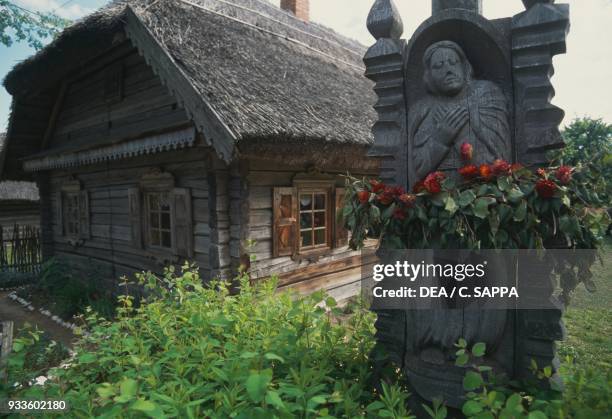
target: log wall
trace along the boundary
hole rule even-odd
[[[253,260],[250,264],[250,271],[254,277],[268,277],[272,275],[278,275],[280,288],[290,288],[302,293],[308,293],[320,289],[325,289],[334,297],[341,300],[358,293],[361,267],[365,263],[361,257],[361,252],[353,251],[346,246],[331,250],[317,260],[300,259],[289,257],[272,257],[273,191],[274,187],[293,186],[293,178],[298,174],[308,171],[307,158],[302,166],[288,165],[261,160],[251,159],[248,163],[248,172],[240,178],[240,188],[244,191],[240,194],[242,200],[238,199],[238,193],[232,207],[242,214],[242,227],[246,233],[242,236],[243,247],[238,247],[238,241],[232,247],[232,257],[247,253]],[[349,171],[354,175],[373,175],[376,171],[334,166],[320,169],[322,173],[336,176],[336,187],[344,187],[345,179],[341,176]],[[244,239],[251,241],[251,247],[244,248]]]

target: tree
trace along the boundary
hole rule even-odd
[[[554,153],[553,158],[560,164],[582,168],[578,174],[581,185],[581,193],[585,200],[595,203],[612,211],[612,124],[608,124],[601,119],[585,118],[576,118],[562,133],[566,144],[565,148]]]
[[[0,0],[0,43],[9,47],[15,42],[21,42],[25,41],[29,46],[38,50],[42,48],[44,39],[57,35],[70,21],[62,18],[54,13],[45,13],[33,12],[22,7],[8,0]]]

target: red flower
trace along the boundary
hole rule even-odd
[[[399,198],[400,202],[407,206],[407,207],[411,207],[415,204],[416,200],[417,199],[415,195],[404,193],[406,194],[402,194]]]
[[[459,173],[464,179],[469,180],[475,178],[479,175],[479,170],[477,166],[473,165],[469,165],[459,169]]]
[[[492,176],[492,170],[490,166],[486,164],[482,164],[479,168],[479,173],[482,178],[486,180],[489,180]]]
[[[510,168],[511,172],[517,172],[525,168],[524,167],[522,164],[518,163],[513,163]]]
[[[372,192],[377,193],[378,193],[384,190],[385,189],[385,185],[381,182],[373,179],[369,181],[369,182],[372,188]]]
[[[363,190],[365,191],[359,191],[357,195],[360,202],[360,203],[364,204],[368,202],[370,197],[370,192]]]
[[[393,214],[393,218],[397,220],[403,220],[406,218],[406,214],[405,214],[403,209],[399,208],[396,208]]]
[[[460,150],[461,157],[464,161],[468,161],[472,160],[473,156],[473,146],[469,143],[465,142],[461,145]]]
[[[391,187],[385,187],[383,192],[379,195],[377,197],[378,200],[381,204],[386,205],[390,205],[394,200],[394,192],[395,188]]]
[[[572,178],[572,168],[568,166],[562,166],[557,169],[557,170],[555,174],[556,177],[562,185],[566,185],[569,184]]]
[[[441,182],[447,177],[441,172],[433,172],[426,177],[424,181],[424,187],[429,193],[434,194],[441,192]]]
[[[392,192],[394,195],[399,197],[400,196],[406,193],[405,189],[403,187],[399,186],[396,186],[392,188]]]
[[[508,175],[510,172],[511,167],[509,163],[504,160],[500,159],[496,159],[491,167],[492,172],[496,176]]]
[[[424,181],[418,181],[413,187],[413,192],[417,194],[422,192],[426,191]]]
[[[539,196],[542,198],[548,199],[553,197],[558,186],[553,181],[546,179],[541,179],[536,183],[535,188]]]
[[[541,177],[544,178],[546,178],[547,175],[545,170],[542,168],[540,168],[536,170],[536,174]]]

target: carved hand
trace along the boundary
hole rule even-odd
[[[438,121],[436,125],[437,137],[443,145],[450,146],[456,138],[460,131],[465,125],[469,119],[468,113],[466,107],[457,107],[447,112],[443,116],[443,110],[439,109],[436,112],[435,119]]]

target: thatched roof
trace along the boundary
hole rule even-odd
[[[8,181],[4,182],[0,182],[0,201],[14,200],[25,201],[39,201],[39,195],[38,190],[35,184],[31,182],[23,182]],[[6,133],[0,133],[0,155],[2,154],[5,144]]]
[[[182,102],[198,128],[227,162],[233,157],[242,142],[290,139],[304,142],[317,141],[365,145],[372,141],[371,128],[376,116],[372,107],[375,101],[372,83],[363,76],[363,46],[315,23],[306,23],[264,0],[130,0],[114,2],[66,29],[54,42],[32,57],[17,65],[5,78],[5,87],[18,100],[46,90],[50,93],[59,80],[89,58],[109,47],[119,32],[124,31],[169,88]],[[9,142],[13,135],[9,126]],[[14,101],[13,120],[16,113]]]

